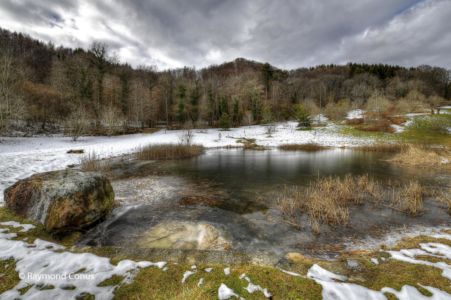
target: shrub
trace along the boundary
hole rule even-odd
[[[325,110],[325,112],[326,116],[333,120],[341,120],[345,118],[351,107],[351,105],[349,99],[342,99],[336,103],[334,102],[330,102],[326,105]]]
[[[385,97],[376,91],[368,100],[366,104],[366,110],[370,112],[375,112],[379,113],[387,111],[392,105],[392,103]]]
[[[229,115],[227,113],[223,113],[220,118],[219,121],[219,126],[224,130],[226,130],[230,128],[231,122]]]
[[[136,154],[136,158],[140,160],[162,160],[181,159],[194,157],[202,154],[204,150],[203,146],[198,145],[182,144],[161,144],[157,145],[151,145],[141,148]]]
[[[298,123],[298,128],[303,129],[310,129],[311,127],[311,121],[310,116],[308,112],[304,106],[300,104],[294,106],[294,110],[293,113],[294,117]]]

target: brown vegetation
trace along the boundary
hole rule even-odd
[[[182,159],[194,157],[202,154],[204,150],[203,146],[198,145],[184,144],[159,144],[155,145],[151,145],[141,148],[136,154],[136,158],[140,160],[161,160]]]
[[[285,188],[278,200],[279,206],[284,216],[293,224],[299,226],[296,220],[299,212],[306,212],[309,216],[313,231],[319,234],[319,224],[340,225],[346,225],[349,221],[349,205],[362,204],[365,199],[379,200],[381,197],[381,190],[379,184],[371,179],[366,175],[354,177],[348,175],[343,178],[335,177],[327,177],[311,182],[309,186],[305,189],[298,187]]]
[[[402,151],[389,160],[390,162],[404,165],[415,166],[428,166],[444,168],[451,168],[451,155],[449,150],[444,149],[438,150],[419,146],[415,145],[411,145],[404,147]]]
[[[368,152],[380,152],[397,153],[409,146],[408,145],[399,143],[376,143],[378,144],[363,145],[354,147],[351,149],[356,150]]]
[[[80,161],[80,166],[81,170],[91,172],[100,172],[107,171],[111,169],[110,161],[108,160],[103,160],[93,151],[82,157]]]
[[[338,177],[329,177],[318,179],[310,183],[308,187],[302,187],[298,186],[290,187],[285,187],[277,201],[280,210],[286,222],[296,227],[301,228],[299,218],[302,213],[306,213],[309,217],[312,231],[317,234],[320,233],[320,224],[326,224],[334,226],[341,225],[347,225],[351,217],[349,207],[355,205],[360,205],[366,203],[370,203],[376,206],[388,207],[407,214],[415,216],[423,213],[423,202],[424,198],[428,192],[426,188],[416,181],[411,181],[406,184],[396,185],[386,188],[379,182],[368,177],[368,175],[356,176],[348,175],[342,178]],[[436,197],[440,201],[445,205],[450,205],[449,201]]]
[[[257,144],[255,139],[249,138],[241,138],[237,140],[236,143],[240,143],[243,144],[243,148],[246,150],[267,150],[267,148],[263,146]]]
[[[330,147],[321,145],[314,143],[309,143],[305,144],[283,144],[279,146],[278,147],[279,150],[286,151],[300,151],[313,152],[330,149]]]
[[[400,210],[410,215],[416,215],[420,214],[423,210],[423,198],[425,194],[425,188],[416,181],[411,181],[406,185],[401,187],[400,192],[394,197],[393,205]]]

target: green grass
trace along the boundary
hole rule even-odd
[[[400,139],[408,142],[428,144],[440,144],[448,146],[451,146],[451,135],[448,133],[447,128],[451,127],[451,114],[442,114],[438,115],[433,115],[421,117],[417,117],[413,119],[413,123],[407,127],[405,131],[399,134]]]
[[[256,292],[249,294],[245,289],[249,283],[247,281],[238,277],[244,273],[250,278],[253,284],[258,284],[263,288],[267,288],[271,292],[275,299],[321,299],[321,287],[312,280],[291,276],[286,274],[275,268],[249,265],[241,266],[231,266],[231,273],[228,277],[223,273],[224,266],[216,265],[207,267],[213,267],[213,271],[208,273],[203,270],[206,266],[198,266],[198,270],[194,275],[190,276],[184,284],[180,282],[185,271],[190,269],[190,265],[184,264],[170,264],[166,273],[156,268],[149,268],[142,270],[131,284],[120,287],[116,292],[116,299],[145,299],[152,295],[152,299],[217,299],[219,285],[220,286],[222,282],[241,296],[247,299],[264,299],[262,292]],[[197,285],[201,277],[204,278],[204,284],[199,287]]]
[[[447,128],[451,127],[451,114],[441,114],[439,115],[432,115],[417,117],[413,118],[412,124],[407,127],[405,131],[399,134],[395,134],[382,132],[371,132],[359,130],[358,128],[351,126],[345,126],[341,128],[340,133],[344,135],[348,135],[360,138],[372,139],[378,142],[396,142],[422,144],[431,144],[451,146],[451,135],[448,133]]]

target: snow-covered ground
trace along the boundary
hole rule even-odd
[[[63,169],[72,164],[78,164],[82,155],[72,154],[66,154],[69,149],[82,149],[87,153],[95,152],[100,158],[117,156],[134,152],[140,147],[151,144],[172,143],[179,143],[186,134],[185,130],[168,131],[162,130],[152,134],[138,134],[107,137],[83,137],[78,141],[74,142],[68,137],[57,136],[53,137],[11,138],[0,138],[0,202],[3,202],[3,190],[19,179],[41,172]],[[207,148],[233,146],[241,146],[236,141],[240,138],[251,138],[256,139],[256,143],[264,146],[273,147],[286,143],[315,143],[328,146],[352,146],[371,142],[366,140],[340,135],[336,126],[331,124],[326,127],[305,131],[296,130],[296,122],[275,123],[275,131],[268,135],[268,126],[249,126],[230,129],[229,131],[222,131],[218,129],[192,130],[193,135],[192,143],[201,144]]]

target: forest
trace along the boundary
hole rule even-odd
[[[269,64],[238,58],[233,61],[200,69],[188,67],[170,70],[158,70],[154,67],[143,66],[135,68],[121,62],[101,43],[93,43],[89,50],[59,47],[33,39],[29,36],[0,29],[0,131],[2,135],[72,132],[83,134],[115,134],[137,132],[150,127],[184,128],[225,127],[256,124],[264,124],[292,118],[295,105],[301,105],[312,115],[322,113],[332,119],[341,119],[349,109],[367,106],[377,106],[376,109],[402,113],[434,108],[447,102],[451,96],[450,71],[443,68],[426,65],[408,68],[394,65],[350,63],[343,65],[322,65],[314,67],[283,70]]]

